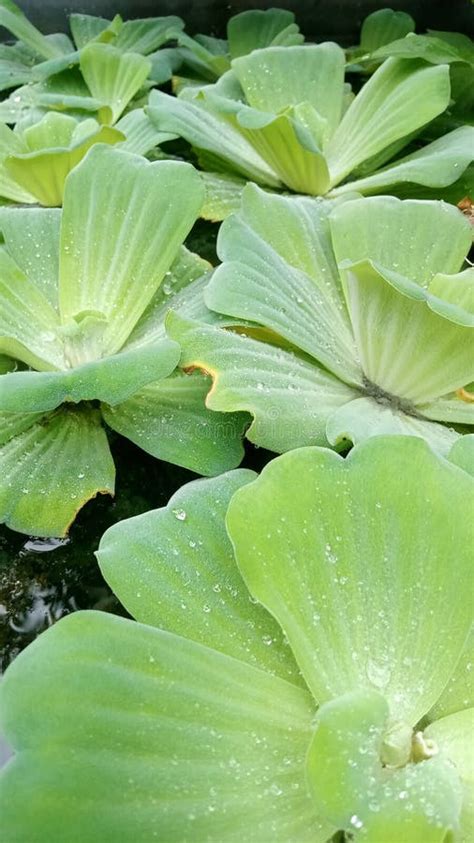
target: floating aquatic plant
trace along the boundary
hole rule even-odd
[[[274,189],[286,188],[299,193],[334,197],[353,190],[366,194],[391,192],[413,184],[442,189],[457,181],[473,159],[474,127],[462,126],[415,151],[393,160],[424,126],[445,111],[450,101],[449,65],[431,65],[424,61],[391,58],[384,62],[354,98],[344,79],[344,52],[334,42],[317,45],[267,48],[233,60],[232,67],[217,83],[199,89],[185,88],[177,98],[155,90],[150,93],[148,112],[158,129],[179,134],[191,144],[205,170],[229,173]]]
[[[202,369],[214,378],[206,405],[217,411],[249,411],[255,418],[246,435],[252,442],[278,452],[309,444],[330,444],[340,449],[380,433],[398,433],[422,436],[443,454],[474,422],[474,360],[472,352],[474,269],[462,269],[472,241],[472,229],[466,217],[453,207],[439,202],[421,202],[384,197],[337,202],[271,195],[250,184],[244,189],[242,211],[223,222],[218,239],[218,254],[223,263],[215,271],[203,295],[208,308],[220,314],[222,325],[207,325],[182,313],[168,315],[168,333],[183,346],[182,366]]]
[[[469,790],[473,774],[467,734],[472,722],[472,694],[467,691],[468,657],[465,645],[473,615],[469,591],[458,587],[471,576],[472,521],[465,518],[465,502],[474,492],[470,474],[439,458],[419,438],[381,437],[356,448],[347,459],[320,448],[300,449],[272,461],[254,483],[254,473],[242,470],[184,486],[165,508],[117,524],[103,536],[98,555],[103,573],[136,622],[97,612],[80,612],[58,622],[17,658],[6,674],[0,692],[1,725],[17,753],[4,770],[0,786],[2,829],[7,840],[58,843],[71,839],[147,843],[154,839],[173,841],[325,843],[341,828],[355,841],[426,843],[471,840],[473,819]]]
[[[103,422],[132,440],[151,454],[205,474],[213,474],[238,464],[243,453],[238,439],[246,416],[237,416],[230,421],[205,409],[204,398],[210,384],[197,372],[190,376],[176,369],[180,355],[179,345],[165,337],[163,319],[174,294],[208,269],[210,265],[181,246],[199,212],[204,193],[198,174],[188,163],[166,161],[153,164],[128,153],[97,144],[66,180],[64,209],[1,208],[0,227],[4,241],[0,249],[1,353],[21,362],[20,371],[7,372],[0,378],[0,408],[2,424],[0,519],[17,530],[38,535],[64,535],[80,507],[99,492],[113,492],[115,471]]]

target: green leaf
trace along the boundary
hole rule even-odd
[[[358,394],[314,362],[310,362],[289,350],[230,331],[203,325],[185,319],[171,312],[167,319],[168,334],[179,342],[182,348],[181,366],[185,368],[199,368],[212,376],[213,386],[205,401],[210,410],[225,412],[246,411],[255,418],[245,435],[251,442],[277,452],[281,452],[309,444],[327,445],[326,420],[333,411]]]
[[[427,715],[427,720],[431,722],[440,720],[474,706],[474,695],[472,679],[474,656],[474,628],[471,628],[463,649],[448,683],[445,687],[441,695]],[[468,437],[463,437],[460,442],[464,442]]]
[[[459,591],[459,582],[468,582],[473,525],[464,518],[464,502],[473,494],[473,479],[465,472],[439,458],[418,438],[376,437],[353,450],[345,460],[332,452],[316,448],[293,451],[269,463],[255,483],[237,492],[229,508],[227,524],[241,572],[253,596],[275,616],[287,636],[298,664],[316,700],[321,703],[355,689],[375,689],[387,697],[393,719],[414,726],[436,701],[450,677],[471,625],[471,600],[467,590]]]
[[[406,156],[364,178],[354,180],[331,191],[331,196],[338,196],[349,190],[355,190],[368,195],[385,191],[393,186],[408,183],[420,184],[429,188],[445,187],[455,183],[473,160],[474,128],[470,126],[463,126],[445,135],[413,153]]]
[[[457,391],[436,399],[434,401],[419,405],[418,409],[421,415],[427,419],[455,424],[474,424],[474,407],[472,401],[463,397],[462,391],[458,390]]]
[[[232,658],[175,635],[98,612],[74,613],[53,626],[16,660],[2,683],[2,720],[7,738],[19,752],[7,768],[1,791],[2,829],[8,838],[28,839],[29,843],[60,843],[79,834],[81,841],[148,843],[156,836],[170,843],[204,839],[210,843],[234,843],[243,838],[250,843],[262,843],[270,830],[274,843],[325,843],[333,830],[319,823],[306,790],[303,761],[310,735],[313,706],[309,696],[304,690]],[[32,711],[31,694],[39,702]],[[57,820],[58,804],[61,808],[61,824]]]
[[[374,395],[379,390],[416,406],[443,396],[474,380],[474,362],[470,348],[474,319],[467,311],[433,296],[421,286],[366,260],[346,267],[345,271],[348,305],[357,347],[363,370],[370,384],[375,386]]]
[[[426,736],[437,743],[455,766],[463,786],[463,799],[461,817],[461,843],[469,843],[474,833],[474,761],[471,749],[469,736],[473,734],[474,722],[474,709],[470,708],[451,715],[431,724],[426,730]]]
[[[270,615],[252,600],[238,570],[224,523],[225,516],[231,497],[237,489],[255,479],[253,471],[242,470],[228,473],[212,480],[192,482],[181,488],[164,508],[123,521],[106,531],[101,540],[97,556],[103,574],[129,613],[140,622],[152,625],[192,640],[298,685],[302,681],[290,650],[285,644],[281,630]]]
[[[26,45],[35,53],[47,59],[53,58],[59,54],[60,50],[35,27],[29,21],[20,8],[11,0],[1,0],[0,5],[0,24],[10,31],[16,38],[20,40]]]
[[[474,476],[474,434],[470,434],[465,436],[454,444],[450,452],[449,457],[450,461],[467,471]]]
[[[108,44],[92,43],[81,50],[80,69],[93,97],[103,104],[109,106],[112,112],[112,122],[116,122],[129,102],[145,81],[151,68],[151,63],[142,56],[136,53],[124,53],[115,47]]]
[[[47,416],[9,440],[0,450],[0,466],[2,478],[2,487],[0,493],[0,520],[12,529],[22,532],[42,536],[62,536],[66,534],[77,513],[85,503],[99,493],[113,494],[115,471],[105,432],[100,423],[100,415],[91,409],[77,410],[63,409],[57,413]]]
[[[16,372],[5,375],[1,382],[0,408],[4,411],[13,413],[38,411],[45,412],[55,409],[65,402],[77,403],[84,401],[100,400],[112,405],[123,402],[148,383],[168,376],[175,368],[179,360],[179,346],[173,341],[165,339],[138,349],[127,350],[117,354],[56,372]],[[86,334],[85,343],[89,343],[90,339]]]
[[[372,58],[381,59],[391,56],[398,58],[415,59],[420,59],[433,64],[448,64],[452,62],[464,61],[474,63],[474,49],[471,40],[467,39],[458,45],[432,35],[418,35],[411,32],[408,37],[395,39],[390,43],[383,45],[373,53]]]
[[[154,126],[150,119],[145,113],[143,109],[134,109],[123,116],[117,123],[115,127],[118,131],[122,132],[125,137],[125,141],[121,145],[120,149],[140,155],[145,155],[162,143],[175,138],[175,135],[158,131]]]
[[[389,44],[399,38],[403,38],[409,33],[414,31],[415,27],[415,23],[412,17],[408,14],[402,11],[395,11],[388,9],[379,9],[366,17],[362,25],[360,39],[360,48],[363,53],[371,53],[380,47]]]
[[[188,101],[182,98],[172,97],[155,90],[150,93],[149,105],[146,111],[158,130],[178,134],[199,150],[205,150],[216,154],[220,160],[225,161],[230,172],[273,187],[280,186],[280,180],[248,140],[223,117],[207,108],[201,103]]]
[[[328,42],[321,44],[287,48],[283,47],[275,47],[256,51],[232,62],[232,70],[241,85],[247,102],[252,108],[277,114],[289,106],[296,106],[307,101],[327,124],[327,138],[331,137],[341,118],[344,87],[344,52],[334,43]]]
[[[455,209],[439,202],[401,201],[392,197],[379,197],[345,202],[335,207],[330,217],[332,240],[337,263],[347,260],[353,263],[367,259],[401,274],[423,286],[428,286],[437,273],[455,274],[459,271],[472,244],[472,231],[468,221]],[[380,237],[380,229],[388,233]],[[391,236],[390,232],[396,232],[396,236]]]
[[[109,426],[157,458],[180,465],[204,475],[214,475],[239,465],[244,455],[242,438],[249,419],[246,413],[225,414],[213,412],[206,407],[205,400],[211,385],[210,380],[198,372],[187,374],[178,371],[160,382],[157,377],[153,378],[155,382],[137,392],[125,402],[112,407],[103,407],[103,415]]]
[[[332,139],[327,158],[332,187],[338,184],[359,165],[399,139],[412,133],[441,113],[448,106],[450,97],[449,68],[445,66],[427,67],[424,62],[389,59],[383,63],[364,86],[348,108]]]
[[[419,436],[429,443],[433,449],[443,455],[447,455],[453,445],[461,436],[451,428],[424,417],[422,413],[426,411],[427,405],[421,405],[418,409],[420,413],[408,412],[401,402],[396,404],[381,395],[377,397],[360,397],[346,403],[332,413],[327,422],[326,433],[329,442],[338,448],[343,448],[349,443],[356,445],[373,436],[392,434],[408,436]]]
[[[266,48],[276,44],[285,45],[295,45],[303,42],[304,36],[299,33],[299,29],[295,22],[295,17],[292,12],[276,8],[272,8],[264,10],[254,9],[243,12],[230,18],[227,25],[227,32],[230,54],[233,59],[246,55],[257,49]]]
[[[184,28],[184,22],[178,16],[168,16],[129,20],[122,25],[114,43],[115,47],[120,50],[146,55],[156,50],[167,41],[177,37],[179,32]]]
[[[90,131],[85,137],[77,138],[77,133],[70,130],[80,128],[74,119],[67,116],[51,112],[38,124],[25,131],[24,136],[37,151],[11,155],[5,159],[4,166],[13,179],[36,198],[41,205],[48,207],[56,207],[61,205],[63,200],[65,181],[69,173],[83,158],[89,149],[97,143],[113,145],[123,140],[125,135],[110,126],[99,126],[95,121],[91,121]],[[67,121],[69,127],[60,126]],[[38,136],[41,131],[41,148]],[[34,142],[31,134],[35,132]],[[52,148],[46,148],[47,142]],[[68,148],[61,148],[62,144]]]
[[[19,268],[34,286],[41,291],[53,308],[57,308],[58,294],[59,246],[61,213],[60,209],[14,208],[0,208],[0,229],[8,252]]]
[[[205,301],[208,307],[218,312],[253,321],[271,330],[314,358],[347,382],[356,386],[361,384],[361,374],[346,313],[334,304],[334,298],[328,295],[323,282],[318,283],[298,269],[289,265],[266,241],[255,232],[244,216],[233,216],[224,223],[219,234],[219,255],[224,262],[216,269],[205,293]],[[285,203],[296,213],[299,209],[302,219],[306,210],[303,204],[299,208],[291,207],[292,199],[278,202],[282,212],[279,220],[281,225],[285,218]],[[266,206],[272,205],[272,198],[267,198]],[[277,205],[274,209],[274,218],[277,213]]]
[[[107,19],[86,14],[74,13],[69,15],[69,25],[75,44],[78,49],[82,48],[91,41],[95,40],[99,36],[108,28],[111,22]]]
[[[111,354],[121,348],[158,288],[197,216],[203,201],[204,190],[198,174],[189,164],[167,161],[150,164],[137,156],[97,145],[70,175],[66,183],[61,235],[60,272],[60,306],[62,321],[66,323],[90,311],[100,314],[107,320],[103,330],[102,345],[105,353]],[[109,207],[114,210],[104,218],[103,207]]]
[[[388,708],[385,700],[378,693],[363,691],[345,695],[322,706],[317,715],[316,728],[308,756],[308,779],[318,810],[335,824],[346,829],[351,839],[369,841],[373,843],[391,843],[402,840],[406,843],[441,843],[452,838],[452,834],[458,827],[462,796],[461,784],[456,770],[447,758],[439,757],[420,763],[411,763],[401,769],[383,770],[380,758],[384,730],[387,725]]]
[[[201,217],[212,222],[217,222],[227,218],[231,213],[235,213],[240,207],[242,196],[242,191],[246,184],[244,180],[234,176],[221,173],[203,172],[202,177],[205,188],[205,198],[203,207],[201,209]]]
[[[11,439],[27,430],[43,418],[43,413],[20,413],[16,414],[10,413],[5,413],[0,410],[0,419],[1,423],[0,434],[0,445],[3,445]],[[8,358],[12,362],[10,358]]]
[[[57,312],[41,290],[37,288],[33,282],[29,280],[3,246],[0,249],[0,352],[19,359],[27,364],[43,370],[60,368],[64,363],[63,346],[56,332],[59,327],[59,320]],[[0,214],[8,213],[8,209],[1,209]]]

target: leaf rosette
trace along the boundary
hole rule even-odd
[[[323,44],[259,49],[233,60],[229,71],[215,84],[198,88],[186,87],[175,98],[157,90],[150,93],[148,112],[158,129],[178,134],[192,145],[204,170],[228,173],[272,189],[288,189],[297,193],[333,197],[355,190],[366,195],[400,191],[417,185],[440,192],[459,181],[473,159],[474,127],[463,126],[406,155],[399,155],[424,127],[445,111],[450,102],[449,64],[434,65],[421,59],[388,58],[354,97],[344,80],[345,56],[338,44],[328,42]],[[462,199],[466,192],[463,184],[458,200]]]
[[[472,520],[465,518],[465,504],[474,491],[470,473],[436,456],[420,438],[382,437],[357,447],[346,460],[323,448],[300,449],[273,460],[257,480],[251,471],[240,470],[182,487],[165,508],[127,520],[106,531],[97,554],[104,575],[136,622],[97,612],[80,612],[58,622],[24,651],[6,672],[0,695],[1,724],[16,753],[3,772],[0,787],[2,827],[6,840],[32,843],[72,841],[182,841],[327,843],[340,828],[354,841],[426,843],[468,842],[472,835],[472,756],[466,736],[472,720],[472,684],[469,690],[472,606],[468,589],[458,588],[471,574]]]
[[[8,208],[0,209],[0,295],[1,299],[0,352],[18,362],[21,370],[7,372],[0,377],[0,409],[2,425],[0,516],[11,528],[37,535],[64,535],[80,507],[99,492],[114,493],[114,467],[103,422],[153,455],[204,474],[213,474],[238,464],[243,453],[239,440],[246,417],[240,413],[229,420],[206,409],[203,401],[210,384],[198,371],[189,376],[178,369],[180,346],[165,336],[164,318],[172,299],[210,267],[207,263],[181,246],[197,217],[204,193],[199,175],[190,164],[169,161],[152,164],[139,157],[98,144],[67,178],[63,209]]]
[[[245,435],[256,444],[280,453],[306,444],[331,445],[339,449],[377,434],[396,433],[422,436],[440,453],[447,453],[454,442],[474,424],[473,390],[474,370],[472,349],[474,269],[461,269],[472,240],[470,223],[457,209],[443,203],[378,197],[331,202],[303,197],[273,196],[250,184],[244,190],[241,212],[222,223],[217,247],[222,263],[214,272],[203,296],[207,307],[219,314],[222,325],[206,325],[177,312],[168,314],[168,334],[182,344],[182,366],[201,368],[213,377],[213,386],[207,398],[207,406],[218,411],[249,411],[255,419]]]

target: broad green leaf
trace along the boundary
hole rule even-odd
[[[73,168],[80,162],[91,147],[98,143],[112,145],[124,140],[124,135],[113,127],[105,126],[100,127],[96,124],[97,129],[75,144],[71,137],[73,143],[69,149],[53,148],[16,155],[9,155],[5,160],[4,165],[11,177],[22,187],[30,192],[44,207],[56,207],[62,205],[66,178]],[[67,119],[65,115],[52,113],[45,116],[42,122],[56,122],[62,119]],[[32,126],[30,131],[37,128]]]
[[[36,65],[32,68],[30,76],[31,81],[43,81],[64,71],[72,68],[78,65],[80,60],[80,51],[73,51],[73,52],[62,55]]]
[[[214,475],[239,465],[244,455],[242,437],[249,420],[246,413],[225,414],[213,412],[206,407],[205,400],[211,385],[210,380],[198,372],[187,374],[178,371],[160,382],[156,376],[150,385],[138,391],[123,403],[110,407],[103,407],[103,414],[108,425],[157,458],[168,461],[205,475]]]
[[[371,53],[380,47],[389,44],[399,38],[402,38],[415,29],[415,23],[412,17],[404,11],[395,11],[388,8],[386,9],[380,9],[367,16],[364,20],[362,25],[360,39],[360,48],[363,53]]]
[[[112,122],[116,121],[120,116],[129,102],[141,87],[148,75],[151,65],[147,59],[136,53],[125,53],[113,46],[106,44],[92,43],[83,48],[81,53],[80,64],[81,71],[93,97],[103,104],[109,106],[112,112]]]
[[[327,295],[323,286],[296,268],[291,266],[262,238],[258,236],[244,218],[232,216],[224,223],[219,236],[219,253],[224,262],[215,271],[204,296],[207,307],[218,312],[251,320],[271,330],[314,358],[347,382],[356,386],[362,383],[362,374],[358,365],[355,347],[346,315],[342,309],[335,307],[333,299]]]
[[[0,450],[0,468],[2,479],[0,495],[0,520],[12,529],[22,532],[42,536],[62,536],[66,534],[77,513],[85,503],[99,493],[113,494],[115,471],[105,432],[100,422],[100,414],[90,409],[73,410],[65,408],[44,418],[9,440]]]
[[[427,737],[435,741],[445,754],[455,766],[463,786],[463,799],[461,815],[461,830],[460,843],[469,843],[472,839],[474,832],[474,760],[471,743],[474,726],[474,709],[470,708],[461,712],[455,713],[431,724],[426,730]]]
[[[99,400],[112,405],[123,402],[148,383],[168,376],[174,369],[179,359],[179,346],[173,341],[164,339],[155,343],[136,349],[126,351],[59,371],[51,372],[15,372],[7,375],[1,380],[0,407],[4,411],[13,413],[26,412],[49,411],[58,407],[63,403]],[[86,343],[90,338],[86,334]]]
[[[228,473],[212,480],[199,480],[182,487],[171,499],[166,507],[123,521],[109,529],[102,537],[97,556],[103,574],[130,614],[140,622],[149,624],[203,644],[300,686],[301,678],[290,650],[284,642],[281,630],[270,615],[260,606],[253,602],[238,570],[224,524],[225,514],[234,491],[257,477],[253,472],[241,470]]]
[[[120,149],[140,155],[145,155],[162,143],[176,137],[175,135],[158,131],[154,126],[150,119],[145,113],[143,109],[134,109],[123,116],[117,123],[115,127],[118,131],[122,132],[125,137],[125,141],[121,145]]]
[[[463,649],[451,676],[440,697],[427,715],[427,720],[431,723],[474,706],[474,694],[472,677],[474,661],[474,627],[471,627]],[[468,437],[463,437],[460,442],[465,441]],[[452,461],[452,455],[448,458]]]
[[[47,59],[56,57],[60,50],[49,40],[34,26],[30,22],[19,7],[11,0],[1,0],[0,5],[0,24],[10,31],[15,37],[21,41],[37,54]]]
[[[363,87],[347,110],[332,139],[327,158],[332,187],[340,182],[361,163],[404,136],[408,135],[434,118],[448,107],[450,96],[449,69],[446,65],[427,67],[424,62],[387,59]]]
[[[471,347],[474,318],[460,307],[441,301],[419,285],[366,260],[346,267],[345,274],[348,306],[361,365],[369,384],[369,394],[396,396],[403,408],[403,401],[416,406],[443,396],[474,380],[474,361]]]
[[[82,612],[64,619],[43,635],[14,662],[2,684],[2,721],[7,738],[18,752],[4,774],[0,795],[3,832],[32,843],[59,843],[79,835],[82,842],[149,843],[154,837],[173,843],[203,839],[211,843],[263,843],[270,831],[273,843],[325,843],[333,829],[318,822],[304,782],[304,758],[311,732],[312,700],[304,690],[232,658],[175,635],[100,612]],[[57,817],[57,807],[61,804],[61,823]],[[32,710],[31,696],[38,702]]]
[[[439,273],[434,276],[429,285],[429,292],[435,296],[462,308],[469,313],[474,314],[474,268],[470,266],[464,271],[452,275]]]
[[[465,436],[453,445],[449,455],[449,458],[454,464],[459,466],[474,476],[474,434],[470,434]]]
[[[59,250],[61,211],[57,209],[17,208],[0,208],[0,231],[5,243],[7,251],[24,274],[46,298],[53,308],[57,308],[58,294]]]
[[[201,217],[212,222],[217,222],[227,218],[231,213],[235,213],[240,207],[242,196],[242,192],[246,184],[244,180],[234,176],[222,173],[202,172],[202,178],[205,188],[205,198],[203,207],[201,209]]]
[[[436,757],[422,763],[410,763],[401,769],[383,770],[380,757],[384,731],[387,725],[388,706],[383,697],[374,692],[362,691],[345,695],[327,703],[318,711],[315,730],[308,756],[308,782],[321,815],[330,818],[333,823],[346,830],[351,839],[369,841],[373,843],[393,843],[398,840],[407,843],[440,843],[453,838],[453,834],[458,828],[462,797],[461,783],[457,772],[447,757]]]
[[[344,54],[341,48],[331,41],[322,44],[292,47],[274,47],[256,51],[232,61],[232,70],[242,87],[248,104],[256,109],[277,114],[289,106],[296,106],[307,101],[327,123],[327,138],[331,137],[341,118],[344,86]]]
[[[130,20],[123,23],[114,42],[114,46],[119,50],[146,55],[156,50],[167,41],[177,37],[178,33],[183,29],[184,23],[180,17],[169,16]]]
[[[352,690],[375,688],[387,698],[393,719],[414,726],[438,699],[461,652],[471,623],[472,604],[468,590],[459,590],[459,582],[469,582],[473,524],[464,517],[465,503],[474,493],[474,480],[465,472],[439,458],[418,438],[376,437],[353,450],[345,460],[330,451],[316,448],[295,450],[269,463],[254,484],[237,492],[229,508],[227,524],[241,572],[253,596],[275,616],[287,636],[298,664],[317,702],[322,703]]]
[[[5,91],[9,89],[18,87],[28,82],[31,77],[31,68],[19,61],[16,61],[0,58],[0,91]]]
[[[246,433],[247,438],[256,444],[278,452],[309,444],[327,445],[325,429],[327,417],[340,406],[358,394],[314,362],[310,362],[291,351],[229,331],[192,322],[171,313],[166,322],[169,335],[180,343],[182,348],[181,366],[185,368],[198,368],[211,375],[214,384],[205,401],[210,410],[225,412],[246,411],[255,418]]]
[[[161,85],[170,80],[181,65],[181,59],[179,52],[176,48],[163,48],[146,56],[151,63],[151,69],[148,75],[148,79],[153,81],[157,85]]]
[[[37,288],[22,271],[2,245],[0,251],[0,352],[19,359],[27,364],[43,370],[61,368],[64,364],[63,345],[56,332],[59,327],[59,320],[57,312],[41,290]],[[1,209],[0,216],[8,210]]]
[[[61,233],[60,272],[60,309],[63,323],[67,323],[92,310],[106,318],[102,341],[104,353],[111,354],[120,349],[161,283],[197,216],[203,201],[204,190],[198,174],[189,164],[167,161],[150,164],[137,156],[97,145],[70,175],[66,183]],[[113,211],[104,218],[103,207],[110,207]]]
[[[111,22],[104,18],[85,14],[73,13],[69,15],[69,25],[76,47],[80,49],[86,46],[89,42],[94,40],[104,32],[109,26]]]
[[[463,126],[443,136],[413,153],[364,178],[354,180],[331,191],[331,195],[338,196],[350,189],[366,194],[379,193],[398,185],[406,183],[420,184],[429,188],[446,187],[456,182],[474,158],[474,127]]]
[[[23,433],[31,427],[43,417],[43,413],[5,413],[0,410],[0,420],[1,424],[0,431],[0,445],[3,445],[16,436]]]
[[[393,39],[392,43],[387,43],[383,45],[373,53],[372,58],[377,59],[382,59],[392,56],[397,58],[420,59],[433,64],[441,64],[461,61],[474,62],[474,48],[469,38],[462,42],[462,46],[454,43],[450,44],[446,39],[438,38],[435,34],[429,35],[418,35],[410,32],[409,37]]]
[[[293,118],[292,110],[275,116],[244,107],[237,114],[238,126],[257,152],[278,176],[283,184],[296,192],[317,195],[324,194],[329,186],[329,174],[324,157],[306,127]]]
[[[427,405],[420,405],[418,414],[414,411],[408,412],[402,402],[394,402],[381,395],[377,397],[360,397],[346,403],[334,411],[327,421],[326,432],[329,443],[341,449],[349,443],[358,444],[373,436],[392,434],[408,436],[419,436],[426,440],[434,450],[446,456],[460,435],[449,427],[422,416]]]
[[[159,130],[178,134],[199,150],[205,150],[215,154],[227,163],[231,173],[243,176],[274,187],[280,186],[280,180],[248,140],[224,118],[200,104],[176,97],[172,97],[155,90],[150,93],[149,105],[146,111]]]
[[[419,404],[418,409],[419,413],[427,419],[455,424],[470,424],[474,425],[474,402],[472,396],[461,389],[448,395],[443,396],[425,404]]]
[[[341,203],[336,207],[329,218],[335,255],[338,263],[348,260],[354,263],[367,259],[407,277],[423,286],[428,286],[437,273],[455,274],[459,271],[472,244],[472,230],[468,221],[456,209],[439,202],[401,201],[392,197],[379,197]]]
[[[304,37],[299,33],[299,29],[295,22],[295,17],[292,12],[277,8],[271,8],[266,10],[254,9],[243,12],[230,18],[227,25],[227,32],[230,56],[234,59],[240,56],[245,56],[254,50],[269,47],[275,44],[290,45],[302,43]]]

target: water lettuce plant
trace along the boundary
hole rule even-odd
[[[212,376],[213,386],[207,398],[208,407],[217,411],[248,411],[254,420],[245,435],[254,443],[278,452],[309,444],[332,445],[339,449],[385,432],[423,436],[436,450],[445,454],[456,440],[474,424],[472,335],[474,324],[474,269],[462,267],[472,242],[472,227],[460,210],[440,202],[426,202],[380,197],[332,202],[308,198],[271,195],[251,184],[244,189],[241,211],[221,224],[217,248],[222,263],[214,272],[203,296],[207,307],[221,315],[221,324],[206,325],[204,314],[198,319],[182,313],[168,315],[168,334],[182,345],[182,366],[201,369]]]
[[[182,487],[166,507],[117,524],[104,535],[97,555],[102,571],[136,622],[97,612],[80,612],[58,622],[24,651],[7,671],[0,690],[1,726],[16,752],[0,779],[0,808],[5,839],[25,843],[61,843],[67,840],[148,843],[152,840],[268,843],[326,843],[341,828],[350,840],[377,843],[466,843],[472,838],[472,759],[467,738],[473,714],[465,645],[472,619],[470,594],[458,584],[469,580],[473,522],[465,517],[465,503],[474,492],[472,476],[437,456],[419,438],[381,437],[356,447],[346,460],[322,448],[299,449],[272,461],[256,481],[252,472],[240,470]]]
[[[230,69],[217,83],[197,89],[185,88],[177,98],[155,90],[151,92],[147,111],[159,130],[179,134],[191,144],[204,170],[229,173],[274,189],[286,188],[301,194],[337,196],[355,190],[364,194],[385,193],[413,184],[442,189],[457,181],[473,159],[474,127],[462,126],[415,151],[391,161],[426,125],[446,109],[450,101],[449,65],[431,65],[424,61],[390,58],[382,64],[354,98],[344,79],[345,58],[342,49],[332,42],[316,45],[271,47],[234,59]]]
[[[4,239],[0,249],[0,353],[20,362],[17,370],[0,376],[0,409],[2,425],[0,519],[21,532],[49,536],[65,534],[80,507],[98,493],[113,493],[115,471],[104,424],[125,435],[149,453],[204,474],[214,474],[238,464],[242,456],[241,436],[245,414],[228,419],[207,410],[203,402],[210,383],[197,372],[189,376],[176,369],[180,355],[179,345],[165,336],[163,320],[174,294],[210,267],[207,263],[181,246],[200,211],[204,191],[198,174],[191,165],[172,161],[149,163],[142,158],[101,144],[94,146],[66,180],[63,209],[0,208],[0,230]]]

